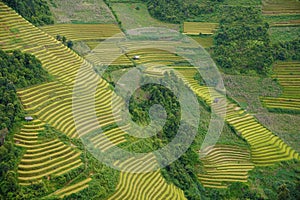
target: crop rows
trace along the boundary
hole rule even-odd
[[[43,66],[56,80],[52,82],[17,91],[27,112],[47,123],[71,137],[87,134],[96,130],[100,120],[102,127],[108,127],[118,119],[118,113],[112,113],[112,107],[117,109],[121,104],[120,99],[116,97],[104,80],[99,78],[94,72],[91,65],[52,37],[30,24],[0,2],[0,9],[1,13],[0,20],[1,27],[0,34],[1,48],[7,50],[17,48],[31,53],[41,60]],[[226,120],[250,143],[254,163],[260,165],[267,165],[278,161],[299,158],[298,154],[256,121],[253,117],[241,110],[233,103],[228,103],[228,114]],[[110,199],[164,199],[184,199],[183,192],[174,186],[166,183],[159,171],[140,174],[122,172],[117,191]],[[45,160],[46,166],[36,160],[33,161],[33,168],[27,167],[21,163],[19,176],[29,180],[37,180],[45,171],[46,175],[53,174],[59,175],[67,170],[71,170],[78,155],[66,153],[70,150],[53,145],[62,144],[57,140],[41,143],[34,143],[38,136],[34,132],[26,131],[32,134],[21,134],[15,138],[17,143],[27,148],[30,153],[36,152],[41,157],[42,152],[51,152],[53,148],[58,149],[58,153],[53,153],[55,162]],[[190,73],[185,79],[195,93],[211,105],[210,95],[207,87],[199,86],[197,82],[192,80]],[[154,166],[142,163],[155,163],[155,158],[147,157],[137,162],[132,161],[120,163],[128,169],[139,169],[144,170]],[[120,140],[122,141],[124,134],[117,129],[111,129],[104,133],[109,138],[116,144]],[[60,195],[77,192],[77,188],[86,188],[85,182],[77,187],[69,187],[61,192],[56,192]],[[19,39],[12,42],[10,37],[7,41],[7,36],[12,28],[18,29],[18,33],[11,36]],[[157,58],[158,62],[173,60],[175,55],[170,55],[169,59],[160,53],[161,59]],[[60,151],[64,152],[63,156],[71,156],[65,159],[59,160]],[[146,59],[139,62],[141,63],[157,59],[150,56]],[[95,144],[103,145],[101,138],[95,138]],[[89,89],[93,89],[93,85],[97,86],[95,95],[91,93]],[[96,120],[93,115],[93,103],[95,101]],[[78,93],[74,94],[73,85],[76,84]],[[24,169],[30,169],[30,173],[23,173]],[[77,118],[75,127],[74,117]],[[76,103],[73,109],[72,102]],[[216,92],[216,96],[221,95]]]
[[[64,36],[68,39],[74,41],[93,40],[97,39],[99,40],[108,38],[120,33],[122,32],[116,24],[57,24],[55,25],[42,26],[41,29],[52,36],[55,37],[58,35]]]
[[[277,79],[282,87],[283,91],[283,93],[278,97],[261,97],[262,101],[267,108],[271,110],[274,109],[286,110],[299,112],[300,110],[300,77],[299,79],[300,73],[300,63],[298,62],[288,62],[284,63],[280,63],[275,65],[274,70],[275,75],[273,77]]]
[[[271,131],[267,129],[258,122],[254,117],[243,110],[236,104],[228,100],[227,99],[226,114],[225,121],[234,128],[236,132],[244,138],[249,143],[251,147],[252,161],[257,165],[269,165],[275,162],[286,160],[295,159],[299,159],[298,153],[286,144],[278,137],[274,135]],[[221,94],[213,88],[209,88],[205,86],[200,86],[197,81],[192,78],[190,70],[184,70],[181,72],[183,78],[193,91],[200,97],[209,105],[215,104],[215,111],[221,113],[224,108],[218,106],[218,102],[216,103],[212,102],[211,96],[218,98]],[[183,74],[188,73],[186,76]]]
[[[109,42],[104,42],[100,43],[93,49],[91,54],[87,55],[86,58],[89,62],[93,63],[96,65],[122,65],[124,66],[133,65],[133,64],[130,59],[126,56],[122,50],[117,44],[117,42],[111,41]],[[120,56],[115,56],[118,55]]]
[[[271,131],[267,129],[263,126],[251,115],[250,115],[240,108],[237,104],[227,100],[226,113],[227,111],[225,120],[235,129],[237,133],[247,140],[251,147],[252,157],[254,164],[263,166],[272,164],[279,161],[294,159],[299,159],[298,153],[286,144],[278,137],[274,135]],[[223,95],[215,90],[215,88],[209,88],[205,86],[201,86],[194,78],[197,70],[189,66],[174,66],[174,68],[179,77],[181,77],[186,84],[202,99],[210,106],[214,105],[213,107],[215,112],[220,113],[224,112],[224,107],[219,106],[218,102],[213,102],[213,99],[217,98],[221,98]],[[163,61],[163,55],[162,58]]]
[[[276,22],[271,24],[272,27],[282,27],[291,26],[295,27],[296,26],[300,26],[300,20],[288,20],[290,21],[286,21]]]
[[[63,188],[54,192],[53,195],[58,196],[60,197],[58,198],[64,198],[66,196],[70,195],[74,193],[76,193],[88,187],[88,183],[93,179],[90,178],[88,178],[75,184],[66,186]]]
[[[280,138],[276,136],[270,131],[264,127],[252,116],[248,114],[243,110],[236,104],[228,100],[227,105],[226,121],[235,129],[237,133],[246,139],[251,146],[251,150],[253,162],[257,165],[269,165],[275,162],[285,160],[294,159],[299,159],[298,153],[296,152],[283,142]],[[194,77],[197,71],[189,67],[184,67],[174,66],[178,74],[189,87],[210,106],[214,103],[211,99],[223,97],[222,95],[213,88],[208,88],[208,87],[199,85],[198,81],[194,80]],[[224,107],[218,107],[218,102],[214,107],[216,112],[222,113]]]
[[[124,135],[126,135],[126,133],[125,131],[129,129],[129,125],[126,125],[126,126],[114,128],[107,131],[103,132],[103,134],[99,134],[95,136],[91,139],[92,144],[93,142],[94,147],[100,149],[101,151],[105,151],[114,146],[120,144],[124,142],[126,142]],[[109,142],[106,141],[109,140]]]
[[[169,200],[178,199],[185,199],[183,191],[178,188],[172,184],[168,184],[162,176],[159,169],[153,172],[146,172],[152,169],[156,166],[155,155],[150,154],[142,158],[134,160],[132,159],[117,164],[123,169],[128,170],[133,169],[141,172],[146,171],[143,173],[121,172],[120,176],[120,180],[116,190],[115,194],[109,198],[110,200],[119,199],[141,200],[152,199],[171,199]]]
[[[198,22],[184,22],[183,26],[183,32],[184,34],[193,35],[197,35],[202,34],[209,35],[213,34],[216,29],[218,28],[218,24],[216,23]]]
[[[299,6],[300,6],[300,2],[299,1],[289,0],[263,0],[263,2],[262,13],[266,15],[271,15],[290,14],[296,14],[300,13]]]
[[[44,123],[36,119],[35,121],[24,124],[22,129],[21,129],[20,133],[14,135],[15,143],[19,146],[24,147],[26,151],[21,160],[18,166],[18,177],[20,185],[29,185],[37,182],[46,177],[50,178],[50,174],[52,176],[64,174],[72,169],[79,167],[82,163],[80,159],[80,154],[82,153],[76,151],[71,147],[66,145],[57,139],[50,139],[45,141],[39,139],[39,132],[44,131]]]
[[[113,93],[109,90],[102,90],[104,81],[99,86],[94,99],[90,99],[85,97],[78,98],[78,102],[75,106],[73,101],[75,97],[72,96],[72,90],[58,82],[51,82],[17,92],[27,112],[34,116],[35,116],[51,125],[62,132],[66,133],[70,137],[76,137],[79,130],[83,134],[96,130],[99,123],[102,127],[111,124],[118,119],[113,114],[111,108],[112,103],[118,107],[121,105],[120,98],[113,98]],[[95,121],[92,114],[95,105],[95,113],[98,119]],[[74,115],[78,116],[75,127]]]
[[[118,110],[118,106],[122,105],[119,99],[113,92],[105,81],[95,74],[91,65],[52,37],[32,25],[2,3],[0,3],[0,9],[1,13],[0,20],[0,34],[1,48],[5,50],[18,49],[33,54],[41,61],[44,68],[52,75],[55,80],[51,82],[24,89],[17,92],[20,97],[26,111],[30,115],[43,121],[64,133],[70,137],[76,137],[97,130],[98,127],[108,127],[116,121],[120,120],[117,112],[113,113],[112,108]],[[18,172],[20,181],[25,184],[29,184],[49,175],[60,175],[81,165],[80,153],[73,150],[57,140],[42,142],[37,142],[38,137],[38,133],[24,129],[21,133],[15,135],[15,140],[18,145],[28,149],[23,159],[20,164]],[[87,187],[86,182],[78,185],[69,187],[64,190],[56,192],[58,196],[64,196],[78,191]],[[18,30],[15,34],[20,40],[15,43],[6,40],[7,34],[11,34],[11,29]],[[107,130],[113,137],[115,130]],[[95,85],[95,94],[89,92]],[[74,84],[77,84],[76,91],[76,95],[74,92]],[[95,107],[95,114],[92,112]],[[40,156],[41,159],[36,159]]]
[[[247,182],[248,176],[248,171],[253,170],[254,166],[251,161],[250,156],[250,152],[245,149],[237,147],[225,145],[215,145],[217,146],[207,148],[201,153],[206,153],[205,157],[201,159],[204,168],[204,172],[198,175],[199,180],[200,180],[204,187],[219,188],[227,188],[231,182]]]

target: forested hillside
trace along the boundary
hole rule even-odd
[[[269,25],[263,22],[262,18],[259,13],[260,11],[255,8],[233,7],[227,9],[220,21],[221,26],[215,37],[215,41],[214,56],[217,63],[223,68],[229,69],[233,71],[244,73],[251,73],[251,71],[256,71],[261,74],[266,74],[270,69],[273,60],[268,32],[267,33]]]
[[[10,53],[6,53],[0,49],[0,113],[0,130],[4,128],[12,128],[14,122],[19,121],[22,116],[22,109],[18,98],[16,93],[16,89],[26,87],[44,82],[49,79],[48,74],[42,67],[41,62],[31,55],[26,53],[25,54],[19,51],[14,51]]]
[[[40,26],[48,24],[53,24],[54,22],[53,17],[46,0],[0,0],[2,1],[16,11],[26,19],[33,24],[37,26]]]
[[[148,9],[151,15],[156,18],[160,20],[175,23],[179,23],[183,21],[183,20],[190,19],[202,14],[208,14],[214,12],[215,8],[214,6],[215,2],[219,2],[224,0],[215,0],[205,1],[207,2],[196,0],[197,1],[190,0],[186,1],[176,0],[142,0],[148,4]]]

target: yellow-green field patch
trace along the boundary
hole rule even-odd
[[[213,34],[216,29],[218,28],[218,24],[216,23],[198,22],[184,22],[183,27],[184,30],[183,31],[184,34],[193,35],[197,35],[202,34],[209,35]]]
[[[58,35],[65,36],[66,38],[74,41],[87,40],[105,39],[114,35],[122,32],[116,24],[56,24],[58,25],[53,25],[45,26],[41,27],[41,29],[54,37]]]
[[[273,15],[290,14],[299,14],[300,12],[300,2],[295,0],[264,0],[262,1],[263,5],[262,10],[263,14],[268,15]]]

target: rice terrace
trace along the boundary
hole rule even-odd
[[[158,200],[245,199],[300,200],[300,0],[170,0],[0,0],[0,196],[0,200],[20,199],[147,200]]]

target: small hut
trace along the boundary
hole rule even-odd
[[[136,55],[132,58],[135,60],[139,60],[140,58],[140,56]]]
[[[33,119],[34,118],[30,116],[26,116],[25,119],[27,121],[32,121]]]

